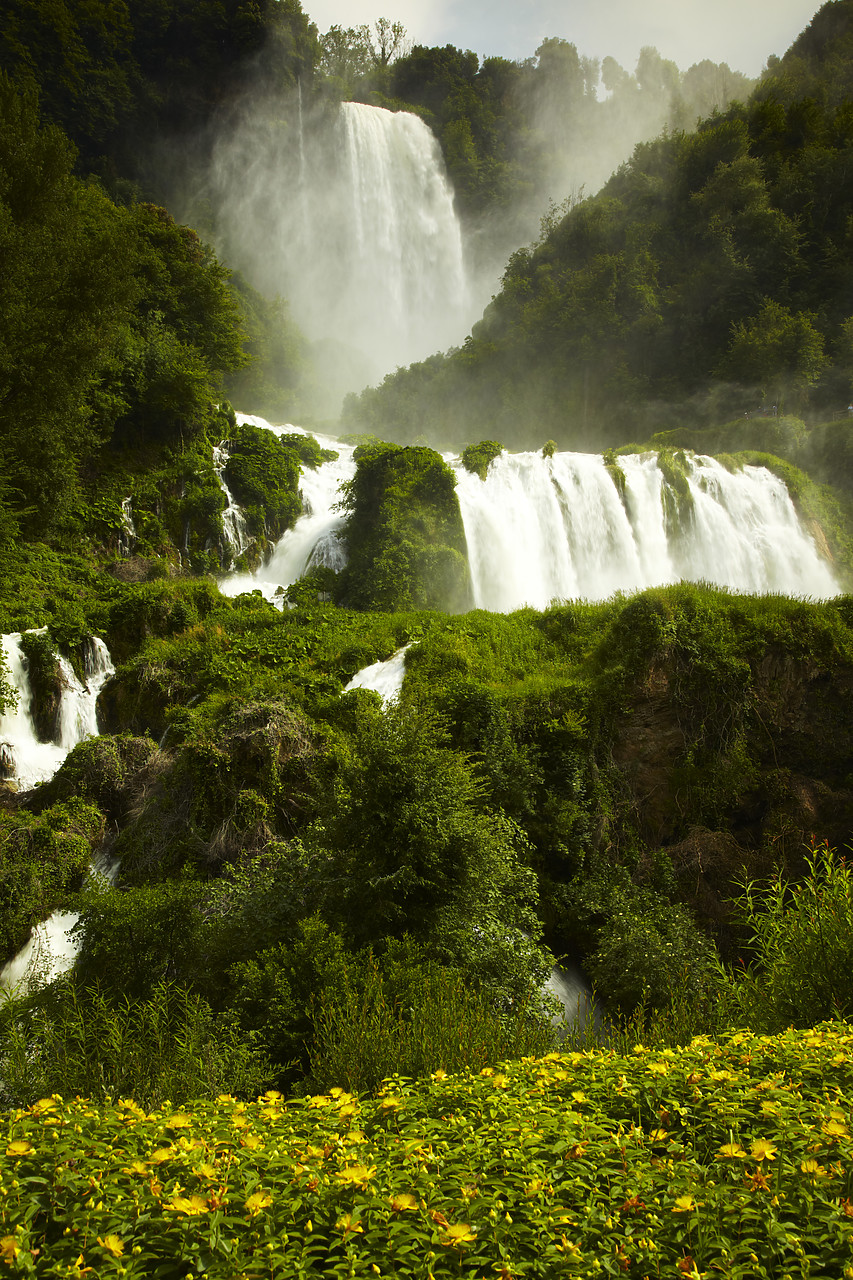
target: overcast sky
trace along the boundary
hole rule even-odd
[[[645,2],[634,0],[303,0],[303,9],[323,32],[335,23],[348,28],[383,16],[403,22],[412,41],[429,45],[451,44],[486,55],[497,55],[518,60],[532,55],[544,36],[558,36],[574,42],[581,54],[598,57],[611,56],[632,71],[642,46],[654,45],[664,57],[673,59],[682,70],[705,57],[755,77],[771,54],[782,54],[820,7],[819,0],[649,0]]]

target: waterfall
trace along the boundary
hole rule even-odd
[[[0,749],[11,780],[23,791],[51,778],[72,748],[87,737],[98,734],[96,703],[98,695],[114,668],[107,646],[97,636],[85,640],[83,650],[83,671],[86,683],[81,683],[67,659],[58,655],[63,683],[56,742],[39,743],[32,715],[32,692],[20,643],[21,632],[0,636],[10,682],[17,695],[17,706],[0,717]],[[73,965],[78,945],[68,935],[77,918],[74,913],[57,911],[35,928],[29,940],[21,950],[0,972],[0,991],[13,989],[24,982],[28,985],[50,980]],[[110,871],[104,866],[93,868],[92,873],[110,876]]]
[[[333,111],[302,110],[301,91],[296,88],[292,123],[251,110],[235,128],[217,138],[209,181],[221,254],[268,296],[286,296],[295,322],[312,343],[311,357],[320,371],[316,392],[321,416],[337,416],[344,393],[380,380],[387,372],[462,342],[477,314],[466,283],[461,230],[439,143],[426,123],[414,114],[346,101]]]
[[[344,693],[359,688],[378,692],[385,704],[397,698],[401,691],[405,673],[405,655],[410,645],[406,645],[395,652],[389,659],[377,662],[357,672],[345,687]]]
[[[348,269],[343,277],[342,313],[368,330],[371,350],[378,348],[391,365],[411,362],[447,345],[450,321],[465,312],[466,293],[461,234],[437,138],[419,117],[405,112],[396,113],[359,103],[342,103],[340,125],[343,141],[344,177],[341,250]]]
[[[221,488],[226,498],[227,504],[221,515],[223,534],[229,554],[231,565],[245,551],[250,542],[241,508],[234,501],[230,490],[224,478],[224,473],[229,457],[226,440],[213,447],[212,454],[213,468]]]
[[[133,519],[132,510],[132,498],[128,496],[122,500],[121,507],[122,526],[118,536],[118,546],[119,554],[123,557],[130,556],[137,541],[137,533]]]
[[[17,705],[0,717],[0,742],[7,765],[7,775],[22,791],[52,777],[74,745],[88,736],[97,734],[96,702],[101,689],[114,668],[105,644],[99,638],[93,638],[85,644],[83,660],[85,683],[81,683],[67,659],[58,655],[63,687],[60,705],[56,740],[45,743],[39,741],[31,712],[32,694],[21,644],[21,632],[0,637],[10,681],[17,694]]]
[[[268,600],[280,599],[281,592],[315,567],[326,566],[338,571],[346,562],[345,552],[338,535],[346,517],[337,508],[341,485],[355,474],[354,446],[320,435],[314,435],[321,447],[336,450],[339,458],[315,468],[303,467],[300,481],[304,513],[277,543],[269,560],[254,573],[227,574],[219,583],[221,592],[229,596],[259,589]],[[289,424],[273,426],[260,417],[238,414],[238,420],[269,430],[276,434],[308,434],[300,428]]]
[[[654,451],[617,459],[625,487],[618,485],[601,455],[561,452],[548,459],[538,453],[503,454],[490,463],[485,481],[466,470],[457,456],[444,455],[455,474],[476,607],[504,613],[527,605],[542,609],[555,599],[605,600],[618,591],[630,592],[682,580],[703,581],[745,593],[827,598],[840,592],[831,567],[800,520],[785,484],[764,467],[749,466],[730,472],[710,456],[684,455],[682,494],[670,485]],[[354,475],[353,447],[318,435],[321,445],[339,450],[338,460],[301,473],[305,513],[278,543],[269,562],[254,574],[229,575],[219,585],[227,595],[259,589],[269,600],[319,563],[340,570],[347,557],[338,534],[345,518],[337,509],[340,485]],[[281,434],[300,430],[292,426],[273,427],[261,418],[239,415],[240,419]]]
[[[624,481],[623,494],[599,455],[560,453],[545,459],[539,453],[503,454],[491,463],[484,482],[452,460],[467,544],[476,607],[503,613],[526,605],[542,609],[555,599],[604,600],[618,590],[630,592],[683,579],[713,583],[736,591],[826,598],[840,591],[829,566],[800,522],[785,484],[765,468],[750,466],[731,473],[710,457],[686,455],[684,465],[685,495],[680,495],[666,480],[654,452],[618,458]]]

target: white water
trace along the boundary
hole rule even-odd
[[[65,658],[58,657],[64,683],[60,705],[56,741],[44,744],[38,741],[31,713],[32,694],[20,645],[21,633],[0,636],[10,681],[18,695],[17,708],[0,717],[0,744],[7,749],[3,756],[13,764],[12,783],[23,791],[51,778],[70,751],[78,742],[98,733],[96,706],[98,694],[114,669],[107,646],[95,636],[84,651],[85,684],[81,683]],[[35,928],[29,940],[21,950],[0,972],[0,991],[46,982],[70,968],[77,954],[77,942],[68,934],[78,918],[75,913],[57,911]],[[98,874],[111,874],[105,866],[93,870]]]
[[[681,580],[704,581],[747,593],[776,593],[823,598],[838,594],[839,586],[810,533],[801,525],[784,483],[762,467],[748,467],[731,474],[711,458],[687,455],[689,489],[693,499],[693,510],[683,521],[667,517],[663,489],[665,482],[654,453],[619,458],[626,482],[624,503],[600,455],[560,453],[546,460],[539,453],[503,454],[491,463],[485,482],[455,463],[458,496],[466,535],[475,605],[501,613],[526,605],[542,609],[555,599],[605,600],[617,590],[632,591]]]
[[[467,288],[460,227],[438,140],[419,116],[346,101],[333,115],[312,113],[295,139],[285,128],[249,113],[233,131],[218,138],[210,181],[222,254],[268,296],[286,297],[296,323],[314,345],[311,354],[321,371],[316,391],[322,402],[314,408],[325,416],[337,414],[343,394],[380,380],[386,373],[462,341],[476,316]]]
[[[233,496],[224,478],[224,473],[229,456],[225,440],[212,449],[212,458],[213,468],[226,499],[227,504],[221,515],[224,536],[228,549],[231,565],[245,551],[250,543],[242,510],[234,501]]]
[[[687,478],[693,506],[682,520],[671,514],[676,499],[665,503],[665,480],[654,452],[619,458],[625,481],[624,501],[599,454],[557,453],[550,460],[532,452],[501,455],[490,464],[485,481],[466,470],[456,456],[444,455],[456,476],[458,497],[466,538],[475,606],[501,613],[528,605],[540,609],[557,599],[605,600],[617,591],[630,592],[682,580],[711,582],[737,591],[828,598],[841,590],[810,532],[801,524],[784,483],[763,467],[746,467],[732,474],[710,457],[686,455]],[[335,508],[341,483],[354,475],[353,448],[327,437],[317,437],[323,446],[340,450],[338,461],[301,473],[306,513],[278,544],[270,561],[255,574],[230,575],[219,585],[227,595],[258,589],[270,600],[317,563],[341,569],[347,557],[338,535],[344,518]],[[272,427],[261,418],[239,417],[280,434],[300,430],[291,426]]]
[[[395,652],[389,659],[377,662],[357,672],[345,687],[344,692],[360,688],[374,691],[379,693],[384,703],[388,703],[399,697],[405,674],[405,655],[410,645],[406,645]]]
[[[65,657],[58,657],[64,685],[59,711],[58,730],[55,741],[39,743],[31,713],[31,691],[24,658],[20,646],[21,632],[0,637],[10,680],[18,695],[16,708],[0,716],[0,743],[5,748],[4,757],[11,760],[13,767],[10,780],[22,791],[51,778],[74,745],[97,732],[96,701],[102,687],[114,669],[108,650],[100,639],[94,637],[84,656],[86,683],[82,685]]]
[[[338,451],[338,459],[315,468],[303,467],[300,482],[304,513],[277,544],[270,559],[254,573],[227,574],[219,583],[220,590],[229,597],[259,589],[267,600],[279,600],[283,589],[293,584],[313,568],[326,566],[336,570],[342,568],[346,561],[345,551],[338,535],[345,518],[343,514],[335,509],[340,497],[340,485],[355,474],[354,448],[330,437],[314,435],[321,447]],[[289,424],[274,426],[259,417],[237,414],[238,421],[269,430],[276,434],[308,434],[298,427]]]
[[[345,266],[337,309],[350,331],[368,336],[369,348],[384,353],[383,365],[405,364],[443,347],[466,315],[466,292],[461,233],[438,141],[425,123],[417,116],[348,101],[341,106],[344,170],[339,247]]]

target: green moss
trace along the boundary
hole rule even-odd
[[[478,443],[468,445],[461,454],[462,463],[468,471],[479,476],[480,480],[485,480],[490,463],[503,452],[504,446],[497,441],[489,440],[483,440]]]
[[[465,536],[455,490],[455,475],[437,453],[427,448],[387,445],[360,446],[356,451],[357,470],[354,479],[346,486],[342,505],[349,513],[345,529],[349,560],[338,585],[338,598],[354,608],[393,610],[417,608],[442,608],[452,612],[466,608],[471,600]]]

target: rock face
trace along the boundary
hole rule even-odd
[[[853,814],[853,669],[792,656],[790,650],[771,647],[749,663],[750,676],[736,705],[715,708],[729,728],[719,741],[708,741],[690,698],[679,697],[683,674],[671,660],[654,662],[618,717],[612,745],[612,759],[617,778],[629,802],[632,823],[642,846],[666,851],[682,898],[725,940],[732,886],[744,877],[764,877],[781,864],[796,874],[810,845],[824,841],[840,849],[850,840]]]

